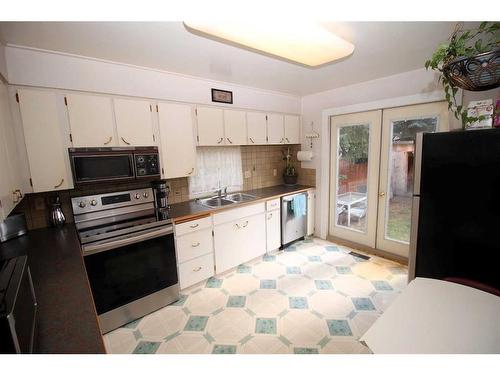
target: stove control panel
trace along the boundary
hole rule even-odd
[[[147,188],[141,189],[113,193],[109,193],[97,195],[77,197],[71,198],[74,216],[85,213],[94,212],[116,208],[131,206],[139,204],[151,203],[154,207],[154,198],[151,188]]]

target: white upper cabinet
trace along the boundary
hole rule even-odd
[[[224,145],[224,120],[223,111],[221,108],[203,107],[197,107],[198,145],[201,146],[209,146]]]
[[[73,143],[73,147],[96,147],[117,146],[118,142],[115,138],[114,123],[112,105],[112,101],[110,97],[75,94],[67,94],[66,98],[70,125]]]
[[[121,146],[155,146],[155,141],[153,135],[152,108],[148,101],[117,98],[113,99],[118,137],[118,144]]]
[[[285,143],[294,144],[300,144],[300,117],[293,115],[284,115],[284,133]]]
[[[254,144],[257,145],[267,144],[267,122],[265,113],[257,112],[247,112],[247,128],[248,140],[247,144],[252,145]]]
[[[246,113],[245,111],[231,110],[224,110],[224,121],[225,143],[227,145],[247,145],[247,128]]]
[[[36,90],[18,89],[20,110],[27,152],[32,184],[34,192],[38,192],[69,189],[73,187],[69,167],[69,161],[67,149],[68,145],[64,135],[65,133],[59,117],[56,94],[52,92]]]
[[[173,178],[189,176],[195,174],[196,162],[196,148],[194,136],[194,126],[193,111],[191,106],[182,104],[166,103],[158,103],[159,128],[160,136],[160,145],[162,174],[163,178]]]
[[[285,139],[284,128],[284,116],[280,114],[267,114],[267,128],[268,144],[281,144],[285,142],[284,137]]]

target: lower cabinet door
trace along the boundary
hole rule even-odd
[[[217,273],[221,273],[259,256],[265,253],[266,249],[265,222],[265,213],[235,220],[224,224],[216,225],[214,229],[214,244],[216,267]]]
[[[266,223],[267,245],[266,247],[268,252],[277,249],[281,246],[281,228],[280,213],[279,209],[274,211],[266,213]]]
[[[205,255],[180,264],[179,267],[179,277],[180,289],[184,289],[197,283],[209,278],[214,275],[214,267],[213,252]]]

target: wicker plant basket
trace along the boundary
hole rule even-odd
[[[493,89],[500,86],[500,48],[495,50],[479,54],[472,57],[464,57],[458,58],[450,62],[443,67],[443,73],[454,86],[471,91],[483,91]]]

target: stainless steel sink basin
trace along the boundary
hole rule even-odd
[[[233,204],[250,201],[256,199],[257,197],[253,195],[249,194],[241,193],[235,193],[222,197],[217,197],[217,196],[209,198],[201,199],[197,202],[200,204],[208,207],[215,208]]]
[[[243,202],[253,200],[257,198],[256,196],[250,194],[240,193],[235,193],[227,196],[226,199],[236,202]]]
[[[220,207],[232,204],[236,203],[235,202],[224,198],[220,198],[216,197],[214,198],[202,199],[198,202],[201,204],[210,207]]]

